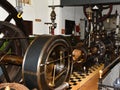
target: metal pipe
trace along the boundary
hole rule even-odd
[[[66,82],[63,83],[63,84],[53,90],[63,90],[69,88],[69,84]]]

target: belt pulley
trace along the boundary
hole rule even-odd
[[[69,42],[62,36],[57,36],[41,35],[36,38],[28,48],[25,55],[23,63],[22,71],[24,79],[24,81],[27,87],[29,87],[31,89],[36,88],[40,90],[51,90],[58,87],[66,82],[68,83],[71,72],[72,65],[71,56],[71,51]]]

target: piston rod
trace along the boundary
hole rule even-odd
[[[49,65],[49,64],[57,62],[61,60],[59,57],[58,59],[51,61],[47,62],[44,64],[40,64],[40,66],[42,66]],[[71,54],[69,55],[61,58],[63,59],[73,56]]]
[[[23,59],[24,58],[20,56],[10,55],[3,55],[1,56],[0,57],[0,63],[3,64],[11,64],[18,65],[22,65]],[[48,65],[52,63],[54,63],[58,61],[60,61],[60,59],[56,59],[56,60],[48,62],[44,63],[46,64],[41,64],[40,66]],[[61,58],[64,59],[68,57],[71,57],[71,55]]]
[[[4,56],[0,56],[0,64],[11,64],[18,65],[22,65],[23,59],[24,58],[20,56],[10,55],[2,55]]]

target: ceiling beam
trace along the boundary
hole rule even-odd
[[[120,4],[120,0],[61,0],[61,4],[59,5],[64,6],[81,6],[85,5],[98,4],[106,4],[104,5],[113,4]]]

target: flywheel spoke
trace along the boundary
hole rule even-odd
[[[9,14],[4,21],[6,21],[10,22],[12,18],[12,16],[13,15]]]
[[[4,65],[0,65],[1,68],[5,78],[7,82],[11,82],[10,78],[7,71],[5,66]]]
[[[56,77],[55,76],[55,81],[61,77],[67,70],[67,68],[64,68],[60,73],[59,71],[59,75],[58,73]]]
[[[0,72],[0,81],[7,82],[19,82],[20,79],[21,81],[21,66],[22,58],[28,45],[28,43],[27,39],[24,38],[24,40],[22,39],[17,39],[20,38],[26,37],[25,36],[21,30],[14,25],[10,23],[6,22],[4,22],[0,21],[0,33],[3,34],[0,40],[0,57],[4,60],[0,61],[2,62],[0,63],[4,65],[1,65],[2,72]],[[13,55],[16,57],[11,56]],[[14,39],[12,38],[13,36],[14,38]],[[20,59],[20,64],[19,62]]]

